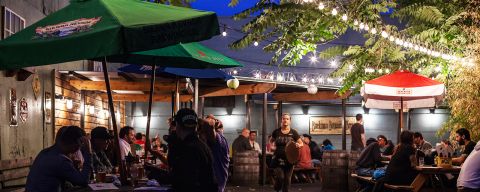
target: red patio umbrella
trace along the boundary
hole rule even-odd
[[[361,89],[361,94],[364,98],[365,103],[365,107],[369,108],[388,109],[399,109],[399,134],[403,126],[403,109],[424,108],[430,108],[434,107],[443,99],[445,91],[445,87],[443,83],[431,79],[411,72],[406,70],[399,70],[394,73],[382,76],[366,82]]]

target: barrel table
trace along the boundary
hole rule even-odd
[[[254,186],[259,184],[259,179],[260,167],[258,153],[257,151],[246,151],[244,152],[236,152],[233,158],[233,171],[232,180],[235,185],[244,186]]]

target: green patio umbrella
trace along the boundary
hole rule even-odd
[[[104,73],[109,104],[110,113],[114,114],[114,108],[107,68],[107,57],[160,48],[180,43],[185,43],[204,40],[219,34],[217,17],[215,13],[198,11],[187,8],[182,8],[169,5],[156,4],[138,0],[72,0],[68,6],[50,15],[19,32],[0,42],[0,70],[13,69],[87,59],[102,59],[102,65]],[[116,117],[112,115],[112,124],[115,135],[115,141],[118,145],[118,135]],[[120,163],[121,180],[126,181],[125,169]],[[150,106],[154,94],[150,93]],[[119,160],[119,150],[117,146],[116,151]],[[153,88],[154,77],[151,81],[151,88]],[[147,114],[151,115],[151,106]],[[156,70],[152,70],[153,76]]]
[[[0,42],[0,69],[12,69],[86,59],[101,58],[106,56],[126,54],[133,52],[155,49],[164,47],[182,42],[186,43],[208,39],[213,36],[219,34],[218,21],[215,13],[192,10],[192,9],[154,3],[138,0],[72,0],[68,6],[31,25],[23,30]]]
[[[240,67],[243,65],[235,60],[204,46],[199,43],[194,42],[192,43],[182,43],[159,49],[137,52],[130,54],[126,54],[118,56],[110,57],[107,59],[108,61],[124,63],[145,65],[149,65],[153,64],[164,67],[189,68],[219,68]]]

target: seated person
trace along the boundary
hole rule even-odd
[[[418,174],[416,170],[414,169],[417,164],[415,153],[416,151],[414,147],[413,140],[413,133],[409,131],[402,131],[400,138],[400,143],[397,147],[386,170],[384,179],[385,183],[396,185],[410,185]]]
[[[471,141],[470,137],[470,133],[467,129],[463,128],[462,128],[456,131],[456,140],[460,146],[464,146],[463,151],[462,149],[460,157],[452,158],[452,163],[455,165],[459,165],[463,164],[466,159],[473,150],[476,144],[475,142]]]
[[[377,135],[377,140],[379,143],[379,144],[383,146],[380,150],[383,159],[390,160],[394,150],[394,146],[395,147],[392,141],[387,139],[384,135],[379,135],[378,137]]]
[[[299,156],[298,161],[296,165],[297,167],[302,168],[311,168],[313,167],[312,162],[312,160],[309,146],[307,145],[303,145],[303,146],[299,148]],[[304,136],[301,136],[302,141],[306,140]]]
[[[129,126],[124,126],[126,127],[121,128],[119,132],[120,155],[122,160],[123,160],[127,159],[124,157],[129,156],[133,157],[134,154],[132,153],[131,149],[131,144],[134,144],[135,140],[135,132],[134,128]]]
[[[102,172],[111,173],[113,169],[113,167],[108,158],[105,152],[109,144],[109,142],[112,138],[112,137],[108,132],[107,128],[103,127],[97,127],[91,130],[91,140],[93,152],[92,155],[92,160],[95,173],[96,172]]]
[[[321,163],[322,153],[321,149],[315,141],[313,141],[311,136],[307,134],[303,134],[304,140],[303,138],[303,142],[309,146],[310,150],[310,154],[312,159],[312,163],[315,165],[313,166],[318,165],[318,167]]]
[[[386,144],[378,142],[375,138],[371,138],[367,140],[367,146],[361,153],[359,158],[356,163],[356,173],[360,176],[372,176],[375,169],[382,166],[381,159],[382,161],[380,148],[384,147],[384,145]]]
[[[322,150],[324,151],[331,150],[335,150],[335,148],[332,143],[329,139],[325,139],[322,143]]]
[[[74,185],[82,186],[86,186],[90,179],[89,177],[92,170],[91,163],[91,152],[90,143],[84,131],[80,128],[76,126],[65,126],[60,129],[54,145],[41,151],[37,156],[33,164],[27,177],[26,187],[26,191],[44,192],[63,191],[64,186],[67,181]],[[75,168],[71,159],[66,156],[77,151],[81,148],[81,152],[84,159],[82,171],[80,171]]]
[[[462,166],[457,182],[458,191],[461,192],[476,191],[480,191],[480,142],[478,142],[474,149],[467,158]]]

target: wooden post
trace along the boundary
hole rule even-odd
[[[245,127],[250,130],[251,128],[251,104],[249,98],[249,96],[248,95],[244,95],[245,97],[245,102],[246,112],[245,123]]]
[[[175,93],[176,92],[172,91],[171,96],[171,117],[173,118],[175,115]]]
[[[204,111],[205,101],[205,97],[201,97],[201,117],[203,120],[204,117],[204,113],[205,115]]]
[[[127,184],[127,180],[126,169],[125,165],[122,162],[120,152],[120,145],[119,141],[117,125],[115,111],[114,112],[114,107],[112,95],[112,91],[110,85],[110,81],[107,66],[106,56],[102,61],[102,67],[104,75],[106,87],[108,98],[108,103],[110,112],[112,120],[112,124],[114,132],[114,141],[117,145],[115,147],[115,151],[117,159],[119,163],[120,175],[120,181],[121,181],[123,185]]]
[[[346,100],[344,99],[342,99],[342,126],[343,124],[342,133],[342,150],[346,150],[346,133],[347,127],[346,110]]]
[[[282,120],[283,108],[283,101],[279,101],[277,107],[278,112],[276,118],[277,116],[277,128],[281,127]]]
[[[175,113],[181,108],[180,106],[180,102],[179,87],[180,81],[178,77],[177,78],[176,82],[175,97]]]
[[[410,132],[411,128],[411,118],[413,109],[409,109],[407,113],[408,119],[407,118],[408,124],[408,129]]]
[[[150,85],[149,101],[148,106],[147,116],[146,135],[146,142],[144,146],[145,152],[145,161],[146,161],[148,156],[148,152],[150,148],[150,142],[149,137],[150,129],[151,123],[150,125],[151,119],[152,108],[153,102],[154,89],[156,74],[156,65],[154,64],[152,64],[151,78]]]
[[[267,93],[264,93],[263,104],[263,112],[262,131],[262,177],[261,182],[262,180],[262,185],[265,185],[266,181],[266,173],[267,169],[266,162],[266,149],[267,131]]]
[[[199,95],[199,80],[197,79],[195,79],[194,84],[195,84],[194,87],[194,110],[198,115],[199,110],[198,112],[199,109],[198,108],[199,97],[198,99]]]

